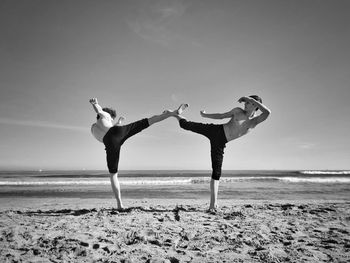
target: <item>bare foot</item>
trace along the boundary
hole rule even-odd
[[[189,105],[184,103],[182,104],[181,104],[177,110],[170,110],[168,109],[163,111],[163,114],[168,114],[170,116],[176,116],[181,115],[181,114]]]
[[[117,211],[123,211],[127,209],[123,206],[125,205],[117,205]]]
[[[169,116],[174,116],[172,117],[180,118],[181,113],[190,105],[184,103],[180,105],[178,109],[174,110],[170,110],[168,109],[163,111],[163,114],[165,114]]]
[[[177,112],[178,115],[181,115],[182,113],[189,105],[185,103],[184,103],[180,105],[176,112]]]
[[[206,212],[210,214],[213,214],[214,215],[218,213],[218,209],[216,208],[209,208]]]
[[[218,205],[210,205],[209,208],[209,210],[218,210],[219,209]]]

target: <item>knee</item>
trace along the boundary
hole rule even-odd
[[[118,160],[116,158],[112,158],[113,155],[107,155],[107,164],[108,170],[110,174],[114,174],[118,172]]]
[[[210,177],[214,180],[218,180],[216,181],[220,180],[221,175],[212,175],[212,177]]]
[[[221,176],[222,170],[222,160],[219,160],[215,159],[213,160],[212,161],[212,179],[217,180],[219,180]]]
[[[211,179],[212,178],[214,180],[219,180],[221,176],[221,171],[215,170],[213,170],[212,175]]]
[[[109,173],[112,174],[116,174],[118,172],[118,168],[116,167],[108,167]]]

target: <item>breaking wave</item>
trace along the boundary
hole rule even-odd
[[[285,183],[350,183],[350,177],[343,176],[347,174],[341,173],[343,174],[335,174],[332,176],[324,176],[324,174],[319,174],[322,176],[314,176],[318,174],[308,174],[312,176],[260,176],[238,177],[221,177],[220,181],[225,183],[246,182],[266,182],[279,181]],[[66,179],[46,180],[3,180],[0,181],[0,186],[60,186],[79,185],[83,186],[104,185],[110,185],[110,180],[106,178],[102,179],[92,179],[74,179],[70,180]],[[202,184],[206,184],[210,182],[211,178],[209,177],[156,177],[150,177],[144,178],[137,177],[133,178],[119,178],[120,185],[179,185]],[[333,176],[335,175],[344,175],[342,176]]]

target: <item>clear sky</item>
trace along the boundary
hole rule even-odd
[[[237,101],[241,96],[259,94],[272,112],[270,117],[247,135],[226,145],[223,169],[350,169],[350,121],[350,1],[346,0],[273,0],[190,0],[186,1],[146,0],[105,1],[35,0],[30,1],[0,0],[0,169],[106,169],[104,146],[92,137],[89,129],[96,116],[88,100],[96,96],[102,106],[112,106],[129,122],[160,113],[166,108],[173,109],[183,102],[191,104],[185,116],[194,121],[221,123],[225,122],[200,118],[199,111],[203,109],[209,112],[224,112],[240,105]],[[206,138],[180,129],[175,119],[171,118],[153,126],[127,141],[122,148],[119,169],[211,169],[209,143]]]

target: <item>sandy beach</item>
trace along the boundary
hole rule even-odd
[[[115,210],[113,199],[24,199],[3,199],[0,214],[0,262],[158,262],[313,262],[350,262],[350,202],[312,201],[294,202],[290,201],[276,202],[261,202],[245,200],[240,202],[222,201],[219,211],[215,213],[206,213],[207,203],[202,200],[126,200],[125,203],[129,208],[122,212]]]

